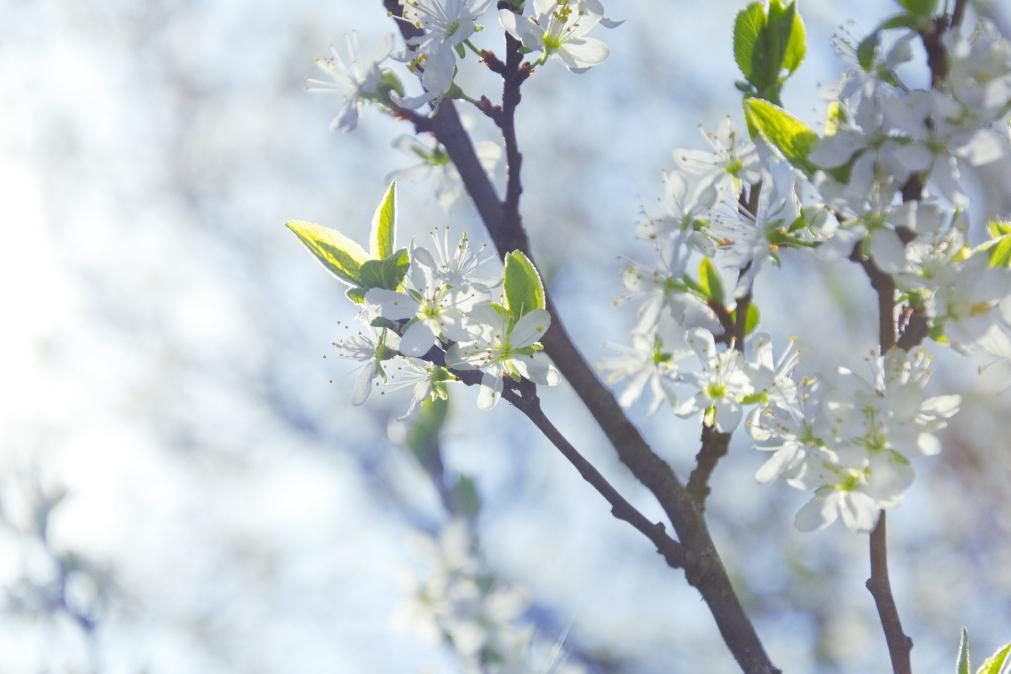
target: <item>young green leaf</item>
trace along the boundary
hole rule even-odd
[[[968,634],[967,629],[964,627],[962,628],[956,674],[970,674],[969,648],[968,639]]]
[[[796,9],[796,1],[790,5],[794,10],[792,15],[791,26],[786,44],[782,65],[789,73],[793,73],[801,64],[806,54],[806,29],[800,14]]]
[[[898,4],[906,9],[912,14],[919,17],[927,17],[932,15],[937,11],[938,0],[898,0]]]
[[[402,283],[411,263],[407,249],[401,249],[394,254],[382,260],[368,260],[361,264],[359,275],[359,282],[365,289],[381,288],[394,291]]]
[[[976,674],[1004,674],[1005,667],[1011,663],[1011,642],[1002,647],[992,656],[985,661],[977,671]]]
[[[818,137],[810,128],[778,106],[759,98],[751,98],[744,101],[745,115],[750,127],[755,128],[768,142],[777,147],[789,161],[809,175],[817,169],[807,158]]]
[[[1006,268],[1011,267],[1011,236],[1004,236],[999,239],[988,249],[989,255],[989,267],[1002,267]]]
[[[382,259],[387,258],[393,254],[395,242],[396,216],[396,184],[394,180],[389,186],[384,196],[373,215],[370,236],[370,251],[372,259]]]
[[[753,55],[758,38],[766,23],[766,17],[764,8],[761,2],[754,2],[738,13],[735,20],[733,40],[733,47],[736,62],[746,79],[751,80],[753,71]]]
[[[845,107],[838,101],[832,101],[828,105],[824,130],[824,135],[827,136],[835,135],[838,131],[844,127],[847,121],[847,115]]]
[[[361,265],[368,259],[368,255],[360,245],[333,229],[305,221],[291,220],[285,224],[324,266],[339,279],[349,285],[357,285]]]
[[[750,335],[757,328],[760,321],[760,312],[756,304],[752,302],[748,307],[745,322],[745,335]]]
[[[707,298],[711,299],[722,305],[725,301],[725,295],[722,280],[714,264],[710,258],[704,257],[700,263],[698,271],[700,288]]]
[[[480,506],[480,496],[475,481],[469,477],[464,475],[459,477],[451,489],[451,498],[455,510],[469,519],[473,519],[479,514]]]
[[[447,419],[450,409],[450,403],[448,397],[444,399],[425,399],[419,406],[419,411],[407,428],[403,443],[411,452],[425,470],[434,473],[441,470],[441,459],[439,455],[439,437]]]
[[[880,29],[877,29],[864,38],[858,45],[856,52],[858,64],[866,72],[870,72],[873,67],[875,54],[880,42]]]
[[[514,250],[505,256],[503,283],[505,292],[506,307],[514,321],[533,310],[545,308],[545,292],[541,278],[533,264],[520,250]]]

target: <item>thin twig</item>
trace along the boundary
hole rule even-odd
[[[894,674],[912,674],[911,659],[912,639],[904,633],[890,584],[887,558],[886,511],[881,511],[876,525],[870,535],[870,577],[866,583],[867,588],[873,596],[886,638]]]
[[[962,24],[968,4],[968,0],[956,0],[951,19],[951,26],[956,27]]]
[[[680,543],[671,538],[666,532],[664,525],[659,522],[652,522],[626,500],[592,464],[574,448],[559,430],[551,423],[542,410],[536,395],[529,398],[517,396],[516,392],[511,391],[502,395],[525,415],[564,456],[577,470],[586,482],[590,483],[611,505],[611,513],[615,518],[627,522],[650,539],[670,567],[674,569],[681,568],[684,563],[684,552]]]
[[[516,111],[521,99],[521,85],[530,72],[522,68],[522,60],[521,43],[506,32],[506,58],[503,89],[502,110],[500,126],[505,144],[507,168],[507,187],[503,208],[506,221],[518,224],[517,230],[521,228],[521,218],[519,210],[520,197],[522,193],[521,175],[522,159],[518,144],[515,121]]]

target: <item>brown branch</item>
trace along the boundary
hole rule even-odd
[[[701,435],[701,447],[696,457],[696,465],[689,477],[687,484],[687,490],[695,500],[700,511],[705,509],[705,500],[710,493],[709,480],[719,460],[727,454],[732,433],[720,433],[715,427],[703,424]]]
[[[885,635],[894,674],[912,674],[911,659],[912,639],[904,633],[890,584],[887,559],[886,514],[882,509],[877,523],[870,535],[870,577],[865,584],[874,599]]]
[[[515,121],[516,111],[521,99],[520,87],[529,74],[529,70],[522,67],[521,43],[506,32],[506,51],[501,120],[499,124],[505,144],[507,168],[507,187],[503,207],[505,220],[515,224],[514,230],[522,231],[522,227],[519,206],[522,189],[521,179],[522,155],[519,150]]]
[[[962,24],[968,4],[968,0],[956,0],[955,6],[951,18],[950,26],[955,27],[959,26]]]
[[[520,397],[511,391],[503,396],[525,415],[564,456],[577,470],[586,482],[591,484],[611,505],[611,514],[616,518],[626,522],[645,535],[655,545],[657,552],[663,556],[667,564],[673,569],[681,568],[684,564],[684,551],[680,543],[674,540],[667,534],[663,523],[651,521],[625,499],[590,462],[577,451],[543,413],[537,395]]]

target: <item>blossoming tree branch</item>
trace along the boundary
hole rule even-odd
[[[311,90],[337,92],[344,102],[331,127],[351,132],[366,105],[401,120],[411,131],[395,144],[419,163],[393,177],[431,180],[433,198],[445,207],[464,195],[473,200],[502,265],[462,233],[437,230],[430,245],[398,242],[396,184],[391,180],[376,210],[365,246],[325,226],[292,219],[287,226],[344,287],[363,327],[336,346],[341,355],[359,363],[350,403],[364,404],[375,387],[408,390],[404,418],[428,438],[436,437],[453,387],[477,386],[477,407],[487,412],[505,399],[527,417],[607,502],[613,516],[637,529],[702,596],[729,651],[744,673],[778,673],[739,598],[723,560],[713,542],[704,517],[710,479],[740,427],[767,458],[756,474],[758,484],[783,484],[810,494],[792,521],[803,532],[836,525],[869,539],[870,589],[895,674],[912,673],[911,646],[890,588],[885,516],[913,486],[915,468],[943,450],[937,434],[962,405],[960,393],[931,386],[931,355],[941,350],[1005,358],[1011,354],[1011,222],[969,201],[984,166],[1011,161],[1011,42],[985,19],[967,21],[965,1],[899,0],[874,31],[862,39],[835,43],[848,69],[834,92],[822,130],[815,131],[782,107],[781,92],[806,54],[806,30],[795,2],[754,2],[740,11],[733,27],[732,50],[741,73],[743,126],[727,118],[712,125],[705,149],[676,149],[662,185],[664,212],[644,213],[634,232],[653,253],[652,261],[623,270],[624,294],[635,310],[635,329],[595,368],[581,355],[560,318],[530,248],[522,216],[522,157],[515,113],[530,77],[556,78],[606,65],[609,49],[602,37],[622,23],[608,17],[600,0],[501,0],[493,12],[490,0],[384,0],[399,33],[362,55],[354,33],[317,64],[325,79],[309,79]],[[851,260],[854,274],[865,275],[876,293],[879,331],[865,346],[862,368],[809,371],[802,356],[816,346],[764,332],[752,289],[763,271],[798,256]],[[550,420],[537,393],[564,378],[588,409],[628,471],[655,497],[667,520],[654,522],[632,505]],[[677,474],[627,418],[625,410],[642,398],[652,412],[696,419],[701,430],[695,468],[686,478]],[[477,672],[529,671],[512,654],[517,640],[474,635],[449,601],[428,623]],[[465,520],[434,546],[454,561],[452,578],[475,576],[476,553]],[[501,92],[465,92],[456,82],[462,68],[488,68],[501,78]],[[501,133],[502,143],[473,143],[457,107],[469,107]],[[916,83],[906,74],[917,43],[922,45],[930,80]],[[501,33],[501,50],[479,49],[471,40],[479,30]],[[977,671],[1002,673],[1011,647],[1006,645]],[[504,156],[507,180],[501,196],[489,175]],[[549,663],[549,671],[581,671],[561,654]],[[964,632],[956,671],[970,671]],[[460,515],[459,499],[446,498],[449,515]],[[472,484],[439,485],[446,493]]]

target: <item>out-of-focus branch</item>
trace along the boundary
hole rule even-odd
[[[968,0],[956,0],[951,19],[951,26],[961,26],[968,4]]]

